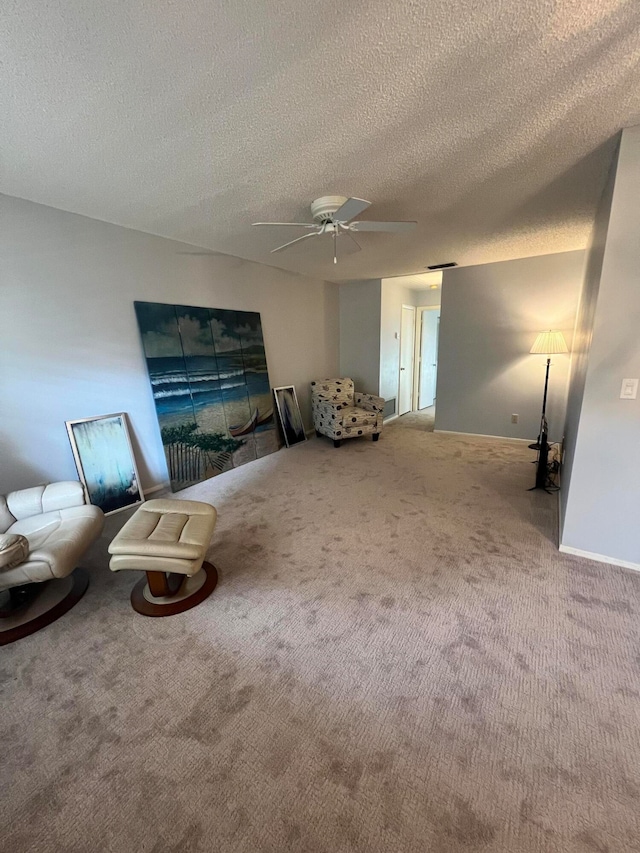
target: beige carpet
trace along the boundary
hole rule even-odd
[[[280,851],[393,853],[468,851],[612,853],[640,850],[640,574],[557,554],[555,546],[556,497],[526,490],[535,476],[525,444],[433,434],[423,416],[407,416],[387,427],[378,443],[356,439],[335,450],[328,440],[311,440],[181,493],[182,497],[209,500],[219,508],[219,522],[210,555],[220,570],[221,582],[210,600],[188,613],[159,621],[137,616],[127,599],[137,575],[106,571],[106,538],[91,553],[92,585],[84,600],[67,616],[38,635],[1,650],[2,849],[10,853],[89,853]],[[108,536],[123,518],[109,519]]]

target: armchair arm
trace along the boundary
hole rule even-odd
[[[382,397],[375,395],[355,392],[355,405],[368,411],[382,413],[384,408],[384,400]]]
[[[64,481],[11,492],[6,497],[8,509],[17,520],[40,514],[82,505],[85,503],[84,486],[78,481]]]
[[[13,568],[19,565],[27,560],[29,553],[29,543],[26,537],[18,534],[10,534],[4,533],[0,535],[0,571]]]

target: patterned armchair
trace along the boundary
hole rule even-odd
[[[378,396],[355,392],[353,380],[349,378],[317,380],[311,383],[313,420],[317,436],[324,435],[333,439],[335,447],[339,447],[342,440],[372,434],[372,441],[377,441],[382,428],[384,400]]]

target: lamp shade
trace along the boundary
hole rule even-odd
[[[562,332],[557,330],[542,331],[538,334],[532,347],[529,353],[538,354],[555,354],[568,352],[568,348]]]

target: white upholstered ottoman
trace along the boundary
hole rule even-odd
[[[144,571],[147,575],[134,588],[131,595],[132,607],[139,613],[149,616],[167,616],[182,612],[195,606],[211,594],[217,583],[217,572],[214,566],[204,560],[216,522],[217,514],[214,506],[201,502],[164,499],[158,499],[145,502],[126,523],[109,545],[111,571],[130,570]]]

